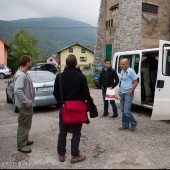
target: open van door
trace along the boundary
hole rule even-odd
[[[137,51],[133,51],[119,52],[115,53],[114,57],[113,68],[115,68],[116,71],[119,77],[120,80],[121,76],[121,71],[122,71],[120,67],[120,61],[125,58],[128,59],[129,63],[129,66],[133,69],[134,69],[137,75],[137,76],[139,83],[135,90],[133,103],[136,104],[141,105],[141,77],[140,73],[141,71],[141,67],[140,60],[141,62],[142,52],[139,50],[135,50]],[[117,85],[116,90],[116,98],[118,98],[119,100],[120,96],[118,95],[118,91],[119,87]]]
[[[153,107],[153,111],[152,115],[151,120],[170,120],[170,108],[169,110],[170,104],[170,42],[168,41],[162,41],[161,39],[160,43],[159,52],[158,68],[157,79],[157,83],[155,91],[154,103]]]

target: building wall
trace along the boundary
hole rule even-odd
[[[105,52],[106,36],[105,25],[106,17],[105,19],[106,6],[105,8],[106,4],[106,0],[101,0],[100,9],[99,18],[98,20],[97,35],[96,45],[94,55],[95,55],[94,64],[95,66],[98,65],[102,64],[105,58]]]
[[[151,13],[142,12],[142,30],[141,39],[142,39],[141,43],[141,47],[142,49],[147,48],[154,48],[159,46],[159,40],[170,40],[170,1],[168,0],[143,0],[144,3],[147,3],[156,5],[159,7],[158,10],[158,14],[149,14]]]
[[[97,39],[95,55],[95,64],[102,64],[106,56],[106,46],[110,43],[112,46],[112,53],[121,51],[134,50],[148,48],[153,48],[158,47],[159,40],[170,40],[170,0],[101,0],[100,15],[99,15]],[[157,15],[144,12],[142,12],[142,3],[147,3],[157,5],[159,6],[159,12]],[[106,22],[112,19],[113,21],[113,26],[106,29]],[[118,10],[114,12],[108,9],[119,3]]]
[[[4,41],[3,43],[0,39],[0,64],[4,64],[7,65],[7,49],[5,48]]]
[[[94,61],[94,53],[87,49],[86,48],[86,52],[84,53],[81,52],[82,47],[78,45],[76,45],[72,47],[73,49],[73,53],[70,53],[69,50],[70,49],[67,49],[61,52],[60,54],[61,70],[63,70],[65,68],[66,64],[66,58],[67,58],[69,54],[73,54],[76,56],[78,64],[80,67],[87,66],[89,66],[90,63],[91,67]],[[80,61],[80,57],[87,57],[87,61],[86,62],[82,62]]]

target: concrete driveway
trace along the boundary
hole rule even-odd
[[[145,169],[166,168],[170,167],[170,121],[150,121],[151,111],[140,107],[134,107],[134,115],[138,121],[137,131],[133,132],[128,131],[124,132],[121,132],[117,130],[121,125],[121,118],[119,101],[116,101],[119,111],[119,118],[115,120],[110,118],[111,114],[106,118],[99,117],[103,114],[103,105],[101,93],[101,90],[97,89],[91,90],[91,94],[98,108],[100,115],[98,118],[90,119],[91,123],[88,125],[83,125],[82,135],[81,139],[80,148],[81,153],[87,155],[87,161],[73,165],[70,162],[70,144],[72,135],[68,133],[67,144],[66,162],[62,163],[58,162],[56,149],[59,129],[58,127],[59,117],[55,107],[37,108],[35,110],[33,118],[33,123],[30,135],[30,138],[34,140],[34,144],[32,147],[32,153],[27,155],[26,154],[22,154],[16,151],[17,117],[19,116],[13,112],[13,108],[12,104],[6,104],[5,88],[6,84],[3,82],[7,80],[0,80],[0,169],[12,169],[10,168],[19,169],[126,169]],[[111,109],[108,110],[111,113]]]

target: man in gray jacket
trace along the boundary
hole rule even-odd
[[[28,139],[28,135],[30,131],[32,123],[33,107],[34,95],[35,97],[34,91],[33,84],[31,79],[27,72],[30,68],[32,64],[31,60],[32,59],[28,56],[25,55],[21,57],[19,61],[20,67],[16,73],[15,76],[14,95],[15,101],[15,105],[18,107],[19,111],[18,125],[17,140],[17,145],[18,151],[25,153],[30,153],[31,151],[31,149],[27,146],[33,144],[33,141],[29,141]]]

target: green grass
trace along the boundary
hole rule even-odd
[[[95,84],[93,83],[94,75],[88,75],[86,76],[87,80],[89,89],[90,88],[96,88]]]

